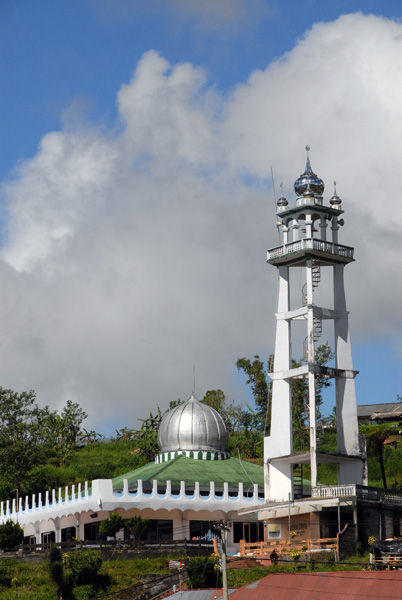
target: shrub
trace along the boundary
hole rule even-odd
[[[10,550],[17,546],[21,544],[24,538],[24,534],[23,530],[19,524],[9,520],[4,524],[0,526],[0,548],[3,550]]]
[[[49,566],[50,574],[51,578],[56,585],[57,593],[57,597],[60,598],[62,597],[63,591],[64,578],[62,556],[60,549],[56,546],[52,546],[50,550],[49,559]]]
[[[13,572],[9,559],[3,559],[1,560],[0,561],[0,587],[9,587],[11,586],[11,582],[13,578]]]
[[[77,586],[96,583],[96,580],[103,561],[101,555],[95,550],[83,550],[78,550],[66,555],[66,561],[67,565],[71,570],[71,579],[74,586]]]
[[[361,541],[358,541],[356,545],[356,555],[360,557],[364,556],[365,550],[364,546]]]
[[[133,536],[134,544],[139,544],[140,542],[141,536],[145,534],[149,526],[150,519],[146,518],[142,518],[141,516],[134,516],[125,522],[125,527],[129,532]]]
[[[300,558],[301,554],[301,552],[295,549],[293,550],[290,551],[291,556],[294,560],[298,560]]]
[[[97,593],[97,591],[96,587],[91,584],[92,585],[84,585],[74,588],[73,593],[74,600],[89,600],[89,599],[94,597]]]
[[[116,540],[116,534],[125,526],[125,522],[122,516],[116,513],[111,513],[109,518],[104,520],[100,524],[99,529],[99,533],[100,537],[104,540],[108,537],[114,537]]]
[[[210,588],[221,587],[222,583],[222,576],[220,572],[215,570],[215,561],[208,557],[195,557],[189,560],[187,566],[187,570],[189,577],[187,584],[190,589],[205,588]]]

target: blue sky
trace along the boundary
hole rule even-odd
[[[218,386],[238,402],[250,401],[234,366],[237,356],[271,352],[276,280],[274,268],[265,266],[265,248],[276,243],[270,179],[270,165],[290,197],[293,182],[304,168],[304,145],[310,142],[313,167],[326,182],[328,194],[336,177],[339,194],[346,197],[344,243],[356,246],[357,262],[349,268],[351,324],[359,403],[395,400],[400,392],[401,322],[398,308],[400,260],[400,211],[393,202],[402,195],[397,170],[402,160],[400,144],[400,45],[402,9],[400,2],[220,0],[150,0],[146,3],[127,0],[3,1],[0,6],[1,81],[0,110],[0,178],[3,227],[0,278],[4,293],[1,310],[0,381],[4,387],[37,389],[38,399],[58,408],[70,397],[84,406],[99,429],[124,426],[147,414],[149,409],[190,395],[195,363],[198,395]],[[378,212],[384,201],[393,204],[392,216]]]

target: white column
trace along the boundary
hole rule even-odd
[[[313,231],[312,233],[313,225],[312,217],[311,213],[307,213],[306,216],[305,224],[306,228],[306,238],[310,238],[313,237]]]
[[[288,242],[288,238],[289,228],[285,225],[282,226],[283,238],[283,244],[287,244]]]
[[[331,228],[332,232],[332,242],[335,244],[339,243],[338,242],[338,236],[339,224],[338,226],[337,216],[334,216],[332,219],[332,224]]]
[[[296,218],[292,220],[292,241],[297,241],[299,238],[299,227],[300,227],[297,219]]]
[[[327,237],[327,223],[325,215],[322,215],[320,219],[319,226],[321,231],[320,236],[321,240],[326,241]]]
[[[311,477],[311,487],[316,487],[317,483],[317,474],[316,419],[315,377],[314,373],[309,372],[308,376],[309,394],[309,419],[310,441],[310,455]],[[308,308],[307,317],[308,360],[308,365],[313,365],[315,361],[314,336],[314,324],[313,301],[312,261],[310,258],[306,263],[307,301]]]
[[[353,378],[336,377],[336,384],[337,443],[339,452],[351,456],[359,456],[360,452],[355,389],[355,383]],[[345,316],[334,320],[336,368],[348,370],[353,370],[352,355],[344,286],[344,265],[334,265],[334,310],[343,312]],[[349,464],[340,464],[338,471],[338,483],[362,483],[363,475],[363,463],[358,462]]]
[[[292,434],[292,417],[291,384],[290,379],[274,379],[272,388],[271,427],[270,436],[265,437],[264,444],[265,470],[265,489],[266,499],[279,500],[283,498],[287,498],[292,486],[292,469],[291,465],[272,466],[270,459],[290,455],[293,449]],[[279,317],[279,315],[288,312],[290,308],[289,283],[289,267],[282,266],[278,268],[279,274],[278,301],[278,313],[276,323],[274,358],[274,372],[290,370],[291,356],[290,321]]]

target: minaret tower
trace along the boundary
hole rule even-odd
[[[323,200],[324,183],[311,169],[308,145],[305,171],[294,184],[296,199],[291,206],[282,193],[277,202],[277,223],[280,229],[281,245],[268,250],[267,262],[277,267],[279,278],[273,372],[269,374],[272,380],[271,435],[265,438],[264,451],[266,498],[268,502],[286,501],[294,498],[293,477],[294,465],[311,464],[311,488],[317,487],[317,464],[321,462],[338,464],[338,484],[366,484],[365,449],[358,430],[354,377],[358,374],[353,369],[351,347],[344,284],[344,267],[353,261],[354,248],[338,244],[338,230],[343,224],[341,201],[335,192],[326,207]],[[325,454],[317,452],[317,436],[315,380],[316,376],[334,378],[335,382],[337,426],[337,454]],[[292,429],[292,381],[296,378],[307,378],[309,394],[309,452],[294,452]],[[333,344],[335,355],[335,368],[320,366],[315,360],[315,347],[324,321],[333,322]],[[316,305],[320,280],[328,268],[332,270],[332,298],[328,303],[328,289],[325,289],[328,307]],[[297,347],[297,321],[304,330],[305,342]],[[292,350],[295,358],[304,355],[305,365],[292,369]]]

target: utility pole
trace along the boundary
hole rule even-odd
[[[223,595],[223,600],[228,600],[228,593],[227,574],[226,551],[226,537],[227,533],[231,528],[231,524],[223,521],[219,521],[214,523],[214,527],[220,530],[221,536],[221,565],[222,573]]]

